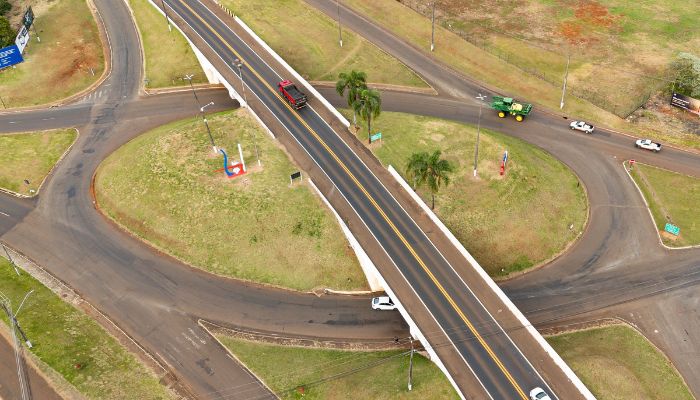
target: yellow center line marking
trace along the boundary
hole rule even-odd
[[[320,143],[363,193],[399,238],[433,282],[487,352],[499,368],[516,390],[521,396],[523,400],[527,400],[525,393],[500,360],[452,298],[394,224],[374,199],[354,175],[335,153],[315,131],[300,116],[281,96],[274,88],[267,83],[259,73],[248,64],[249,69],[259,80],[264,85],[273,92],[278,99],[284,104],[301,123]],[[237,58],[243,62],[243,58],[218,32],[187,4],[182,0],[177,0],[184,6],[206,26]]]

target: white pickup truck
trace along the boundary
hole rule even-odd
[[[571,122],[570,127],[573,130],[577,130],[585,132],[589,134],[593,132],[595,128],[591,125],[583,121],[575,121]]]
[[[656,143],[649,139],[640,139],[635,142],[635,147],[644,149],[656,152],[660,151],[662,146],[658,143]]]

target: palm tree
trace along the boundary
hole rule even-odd
[[[353,103],[353,108],[363,119],[367,121],[368,127],[368,139],[371,144],[371,122],[373,118],[377,118],[380,114],[381,110],[381,101],[380,94],[377,90],[371,89],[364,89],[359,92],[358,100]]]
[[[427,175],[427,169],[429,154],[426,152],[418,152],[411,155],[406,166],[406,174],[409,179],[413,181],[413,187],[414,191],[416,190],[418,185],[423,183],[426,179]]]
[[[349,107],[353,108],[353,124],[357,129],[357,113],[352,105],[358,100],[360,91],[367,88],[366,81],[366,73],[364,72],[352,70],[350,73],[341,72],[336,83],[336,92],[342,97],[344,96],[347,88],[347,101]]]
[[[446,187],[450,181],[448,173],[454,172],[454,167],[448,160],[440,158],[441,154],[441,150],[436,150],[433,154],[429,156],[427,162],[426,181],[431,192],[432,198],[432,204],[431,208],[434,209],[434,202],[435,196],[443,183]]]

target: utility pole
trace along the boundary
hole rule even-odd
[[[414,350],[413,339],[414,338],[410,337],[411,347],[410,357],[409,361],[408,380],[408,391],[412,391],[412,369]]]
[[[560,109],[563,109],[564,104],[564,100],[567,83],[568,73],[570,61],[570,52],[567,57],[567,62],[565,74],[563,84],[562,95],[560,105]]]
[[[193,94],[198,106],[200,106],[199,100],[195,90],[192,83],[192,79],[194,76],[194,74],[188,74],[181,78],[184,80],[188,80]]]
[[[338,29],[339,35],[339,44],[341,48],[343,46],[342,33],[341,27],[340,12],[339,0],[336,0],[337,8]]]
[[[170,32],[172,31],[172,29],[165,4],[164,5],[164,0],[161,0],[161,4],[163,12],[164,12],[167,25]]]
[[[473,174],[476,179],[477,176],[478,151],[479,148],[480,134],[480,117],[481,119],[483,100],[487,97],[479,93],[477,97],[479,104],[479,112],[478,123],[476,143],[475,148],[474,159],[474,163]]]
[[[433,1],[432,6],[432,24],[431,43],[431,52],[434,51],[435,43],[434,39],[435,27],[435,11],[436,3],[437,2]]]
[[[7,315],[9,321],[12,334],[17,372],[22,400],[31,400],[31,394],[28,379],[24,367],[24,361],[22,355],[22,346],[17,336],[17,332],[19,330],[26,343],[29,348],[33,346],[19,326],[19,324],[16,318],[24,303],[33,290],[31,290],[25,295],[16,312],[13,313],[10,300],[4,294],[0,293],[0,305]]]

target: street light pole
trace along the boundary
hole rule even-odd
[[[570,53],[567,57],[567,61],[566,70],[563,83],[562,95],[560,103],[560,109],[562,109],[564,105],[564,100],[567,83],[568,73],[570,61]]]
[[[167,10],[164,3],[164,0],[161,0],[161,3],[162,9],[164,13],[167,25],[170,32],[172,31],[172,29],[167,12]]]
[[[181,78],[187,80],[188,80],[193,94],[198,106],[200,106],[200,103],[197,95],[192,83],[192,79],[194,76],[194,74],[188,74]]]
[[[435,11],[436,3],[437,2],[433,1],[432,6],[432,19],[431,17],[432,23],[431,43],[431,52],[434,51],[435,43],[434,39],[435,27]]]
[[[408,382],[408,390],[411,391],[412,389],[412,370],[414,351],[413,339],[414,338],[410,337],[411,347],[410,357],[409,361]]]
[[[200,108],[201,115],[207,131],[214,153],[217,153],[217,149],[214,142],[208,122],[206,118],[204,109],[209,106],[214,104],[214,102],[210,102]]]
[[[487,97],[479,93],[477,97],[476,97],[479,101],[479,112],[478,123],[476,143],[475,148],[474,161],[473,174],[476,179],[477,176],[478,151],[479,148],[480,134],[480,117],[481,119],[483,100]]]
[[[339,44],[341,48],[343,46],[342,33],[341,27],[340,12],[339,0],[336,0],[337,10],[338,25],[339,39]]]

